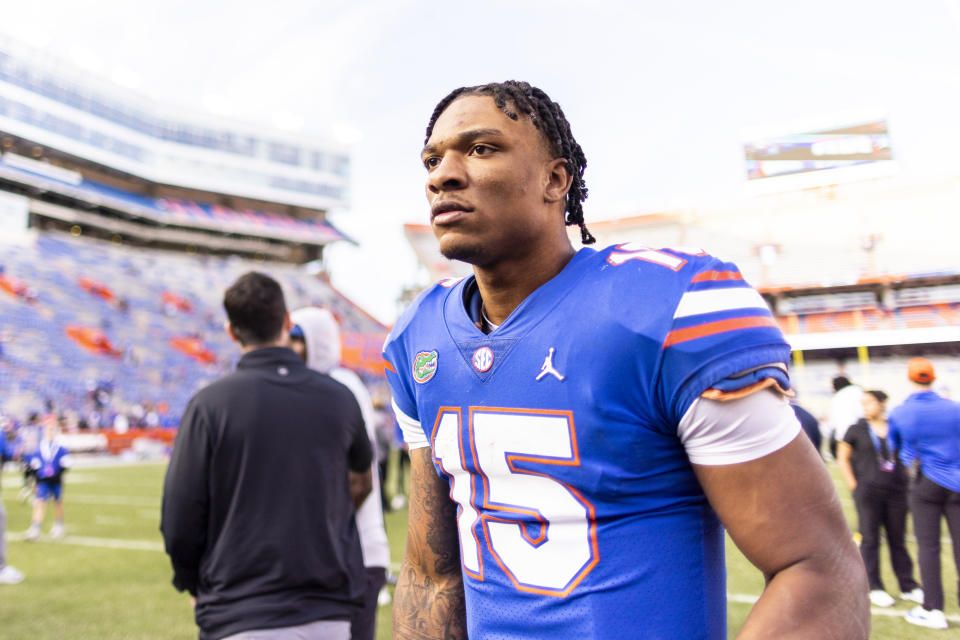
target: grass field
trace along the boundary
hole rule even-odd
[[[158,530],[163,464],[79,468],[67,474],[65,490],[67,537],[61,541],[23,542],[22,533],[29,524],[30,507],[15,499],[20,485],[19,474],[9,471],[3,474],[3,498],[8,514],[8,562],[28,574],[21,585],[0,585],[0,639],[6,640],[190,638],[197,635],[187,597],[170,587],[171,572]],[[951,619],[952,631],[932,631],[910,626],[900,617],[910,603],[899,603],[893,610],[874,610],[872,638],[887,640],[946,638],[958,633],[957,579],[948,541],[943,554],[946,613]],[[762,591],[762,577],[728,542],[729,631],[732,639],[750,610],[750,602]],[[406,510],[397,510],[386,516],[394,563],[400,562],[404,542]],[[380,608],[378,639],[390,638],[389,607]],[[897,593],[887,557],[882,558],[885,583],[893,595]],[[848,517],[853,517],[852,503],[845,488],[841,491]],[[46,532],[53,514],[48,513]]]

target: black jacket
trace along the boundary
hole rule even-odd
[[[197,597],[196,618],[202,640],[219,638],[246,630],[294,626],[322,619],[347,618],[363,601],[365,577],[349,487],[348,470],[362,472],[370,468],[372,453],[360,410],[350,390],[328,377],[308,369],[291,349],[270,346],[250,352],[241,357],[237,370],[198,392],[188,404],[182,419],[165,479],[161,529],[174,571],[173,585]]]

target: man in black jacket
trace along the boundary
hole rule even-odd
[[[348,640],[350,615],[363,604],[365,576],[350,484],[368,486],[372,451],[357,402],[346,387],[312,370],[287,346],[290,324],[280,284],[265,275],[253,272],[240,277],[227,291],[223,300],[228,318],[227,332],[242,346],[243,355],[234,372],[198,392],[185,409],[165,479],[161,528],[174,571],[173,585],[195,597],[195,614],[201,640],[297,637]]]

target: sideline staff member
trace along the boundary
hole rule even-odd
[[[195,597],[200,640],[262,638],[301,637],[346,640],[350,637],[349,617],[363,602],[365,578],[348,472],[363,475],[369,493],[372,452],[358,404],[347,387],[309,369],[288,346],[290,323],[280,284],[261,273],[245,273],[225,292],[224,305],[229,321],[226,329],[244,351],[236,371],[198,392],[185,409],[164,485],[161,529],[174,571],[173,585]]]
[[[913,578],[913,564],[905,544],[907,513],[907,475],[890,436],[889,423],[885,416],[887,394],[879,390],[868,390],[860,397],[865,417],[850,427],[837,447],[837,456],[841,473],[852,493],[857,512],[862,541],[860,549],[870,585],[870,600],[876,606],[889,608],[897,602],[885,589],[881,580],[879,551],[881,527],[886,531],[890,558],[901,592],[901,598],[919,603],[923,601],[922,590]]]
[[[907,467],[915,461],[919,462],[919,472],[910,489],[910,503],[918,549],[918,561],[924,593],[923,604],[906,613],[906,620],[912,624],[937,629],[948,627],[943,611],[944,601],[941,577],[940,556],[941,518],[945,515],[950,533],[956,566],[960,571],[960,445],[960,405],[941,397],[930,389],[936,377],[932,363],[924,358],[912,358],[908,364],[908,375],[916,391],[890,413],[889,421],[895,437],[901,441],[901,459]]]

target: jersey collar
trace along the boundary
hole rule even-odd
[[[465,340],[507,338],[516,338],[525,334],[547,316],[573,288],[586,272],[589,259],[598,252],[586,247],[579,250],[559,273],[534,291],[490,334],[485,334],[478,328],[477,323],[482,323],[480,294],[473,274],[456,285],[444,301],[444,319],[451,336],[456,343]]]

